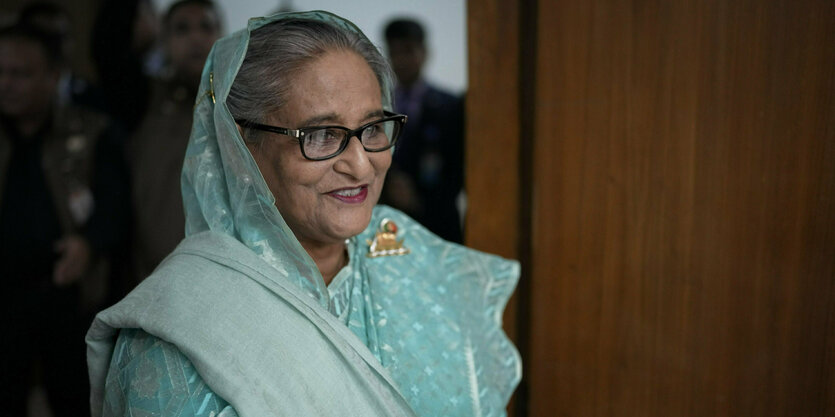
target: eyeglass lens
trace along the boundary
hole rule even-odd
[[[348,136],[352,132],[346,129],[337,127],[329,127],[306,132],[304,136],[303,145],[305,154],[311,158],[323,158],[338,153],[342,147],[344,142],[350,139]],[[397,137],[399,126],[399,121],[393,120],[379,122],[366,127],[359,133],[360,139],[362,144],[367,151],[378,151],[383,150],[389,147],[392,139]]]

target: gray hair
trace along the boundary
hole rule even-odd
[[[379,82],[383,103],[391,103],[393,74],[389,62],[369,40],[362,34],[324,22],[304,19],[285,19],[266,25],[252,32],[246,56],[230,90],[227,100],[228,109],[235,119],[244,119],[259,123],[266,123],[268,115],[278,110],[287,103],[292,78],[304,65],[330,51],[352,51],[359,54],[369,65]],[[245,128],[247,141],[255,141],[257,137],[254,130]]]

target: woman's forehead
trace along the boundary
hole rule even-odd
[[[309,62],[294,74],[287,103],[278,116],[289,118],[288,122],[306,125],[328,123],[347,124],[367,120],[382,114],[381,90],[377,79],[371,68],[362,57],[352,51],[330,51]]]

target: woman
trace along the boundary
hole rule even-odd
[[[288,416],[477,416],[500,415],[521,374],[519,356],[500,328],[501,311],[518,278],[518,264],[442,241],[401,213],[386,207],[375,207],[391,157],[390,149],[406,117],[391,114],[391,75],[385,59],[352,23],[325,12],[306,12],[250,20],[248,29],[217,41],[206,65],[194,116],[195,122],[183,171],[183,192],[187,217],[186,238],[161,266],[123,301],[99,315],[87,335],[94,415],[136,415],[145,412],[157,415]],[[307,128],[340,125],[348,128]]]

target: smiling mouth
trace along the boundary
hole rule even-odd
[[[333,193],[340,196],[348,197],[352,197],[356,196],[362,191],[363,187],[356,187],[358,188],[349,189],[345,189],[334,191]]]
[[[327,194],[343,202],[350,203],[360,203],[364,202],[368,194],[368,185],[362,185],[362,186],[351,188],[345,188],[332,191]]]

